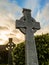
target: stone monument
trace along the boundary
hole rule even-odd
[[[20,29],[25,35],[26,33],[25,40],[26,38],[25,43],[26,41],[25,48],[25,65],[38,65],[38,61],[37,56],[36,48],[34,36],[34,32],[35,32],[40,29],[40,25],[38,21],[37,23],[34,18],[31,17],[31,10],[29,9],[25,9],[24,7],[23,11],[23,15],[25,15],[19,19],[21,20],[16,20],[16,28]]]
[[[13,65],[12,53],[13,47],[14,49],[15,45],[12,41],[12,38],[9,38],[9,41],[6,46],[8,49],[8,65]]]

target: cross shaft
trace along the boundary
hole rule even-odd
[[[38,21],[37,23],[31,16],[31,10],[27,9],[23,9],[23,13],[24,15],[20,20],[16,20],[16,28],[21,29],[22,33],[23,31],[23,29],[26,28],[26,31],[24,33],[26,32],[26,37],[24,38],[26,38],[25,42],[26,40],[25,49],[25,55],[26,57],[25,56],[26,60],[25,58],[26,63],[25,61],[26,65],[38,65],[37,55],[35,42],[34,37],[34,35],[33,34],[35,29],[38,30],[40,29],[40,25]],[[33,30],[32,31],[32,29],[33,29]]]

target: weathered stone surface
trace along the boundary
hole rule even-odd
[[[38,61],[37,56],[36,48],[34,36],[33,34],[35,33],[33,32],[40,29],[40,25],[38,21],[37,23],[31,16],[31,10],[27,9],[23,9],[23,13],[24,15],[20,20],[16,20],[16,28],[18,28],[24,33],[26,33],[26,38],[25,51],[25,64],[28,65],[38,65]],[[24,30],[23,31],[23,29],[24,29]]]
[[[13,65],[13,60],[12,55],[12,51],[15,46],[16,45],[12,42],[12,38],[9,38],[9,41],[7,45],[6,46],[8,49],[8,65]]]

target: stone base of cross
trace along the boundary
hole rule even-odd
[[[31,17],[31,10],[27,9],[23,9],[23,14],[24,16],[19,19],[21,20],[16,20],[16,28],[20,29],[22,32],[26,34],[25,40],[26,38],[25,42],[26,40],[25,49],[25,64],[28,65],[38,65],[38,61],[37,56],[36,48],[34,36],[34,32],[40,29],[40,25],[38,21],[37,23],[34,18]]]

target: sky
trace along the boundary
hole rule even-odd
[[[39,35],[49,33],[49,0],[0,0],[0,45],[2,45],[8,42],[8,38],[11,37],[13,38],[13,42],[17,44],[24,41],[25,39],[25,35],[22,33],[17,29],[16,30],[15,23],[16,19],[20,19],[23,15],[22,12],[23,8],[31,9],[31,16],[38,22],[40,22],[40,25],[41,29],[36,32],[35,35]]]

